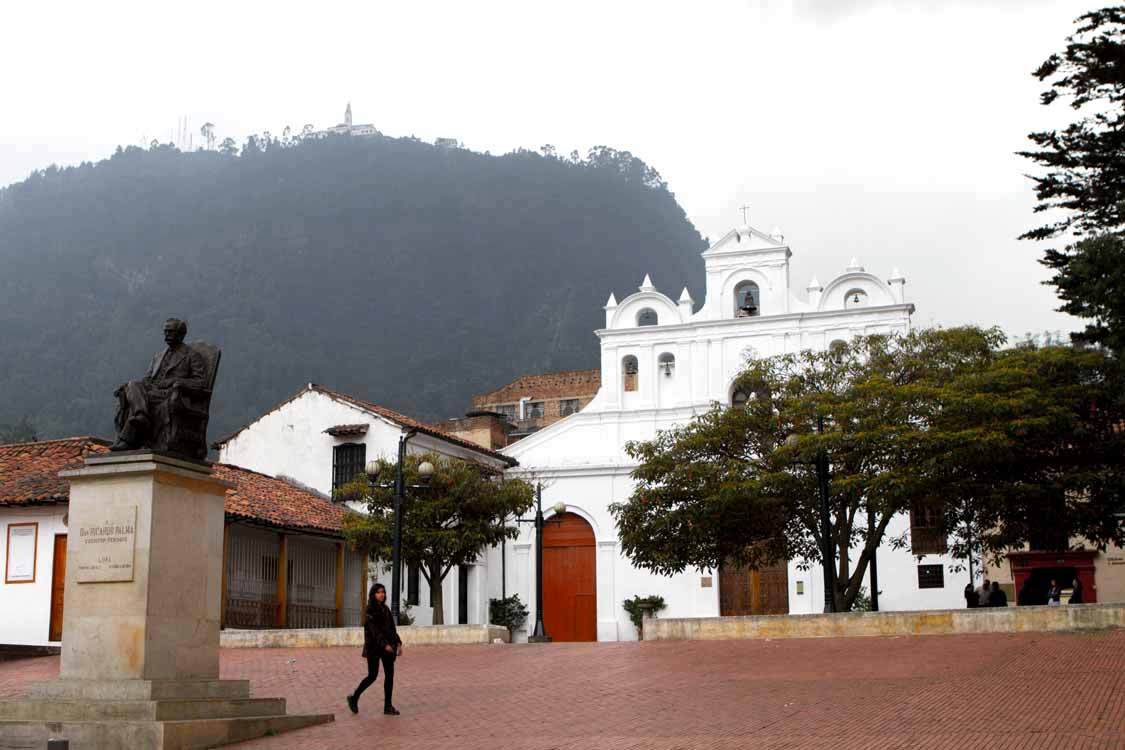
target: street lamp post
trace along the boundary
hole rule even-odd
[[[399,623],[401,581],[401,550],[402,518],[404,511],[405,489],[404,466],[407,442],[419,431],[415,428],[411,428],[399,436],[395,480],[394,484],[392,550],[391,610],[395,624]],[[431,462],[423,461],[418,468],[423,484],[410,486],[411,490],[426,488],[434,470]],[[380,468],[379,461],[370,461],[365,468],[371,487],[388,488],[392,486],[376,483]]]
[[[528,643],[544,643],[552,640],[545,630],[543,615],[543,532],[545,523],[542,508],[542,487],[537,482],[536,491],[536,512],[533,519],[516,518],[516,522],[533,523],[536,531],[536,621],[532,632],[528,638]],[[565,503],[555,503],[553,509],[561,524],[561,515],[566,509]]]

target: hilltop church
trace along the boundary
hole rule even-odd
[[[661,595],[668,604],[661,617],[698,617],[757,613],[809,613],[823,610],[823,590],[818,566],[806,569],[798,559],[766,571],[691,570],[668,578],[637,569],[621,554],[609,505],[629,498],[635,485],[630,475],[636,464],[623,450],[627,441],[652,439],[660,431],[687,422],[716,404],[736,404],[747,398],[732,385],[747,360],[808,349],[823,350],[861,334],[888,334],[909,332],[914,307],[904,299],[905,279],[896,268],[885,276],[869,272],[853,258],[842,273],[821,284],[814,278],[799,296],[790,287],[790,250],[779,230],[767,234],[746,225],[733,229],[703,253],[707,295],[698,308],[685,287],[677,300],[657,290],[647,274],[638,290],[618,301],[612,293],[605,307],[605,327],[597,332],[601,348],[600,387],[595,397],[578,412],[538,430],[503,449],[520,464],[509,472],[543,481],[543,508],[565,505],[565,514],[549,511],[544,543],[545,622],[548,634],[560,640],[631,640],[638,636],[620,602],[633,596]],[[881,609],[960,607],[962,582],[943,582],[950,561],[941,544],[928,549],[879,550]],[[525,602],[534,602],[535,561],[533,532],[524,529],[507,570],[507,590],[517,592]],[[888,538],[901,533],[911,524],[906,514],[888,529]]]

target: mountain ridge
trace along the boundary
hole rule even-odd
[[[224,349],[212,410],[211,439],[244,424],[311,381],[430,422],[464,413],[471,397],[527,373],[595,367],[599,356],[594,330],[604,323],[602,307],[609,292],[632,289],[646,273],[676,289],[684,285],[700,298],[704,242],[657,172],[629,153],[599,146],[584,159],[568,159],[521,150],[501,157],[396,138],[336,136],[302,141],[250,140],[240,153],[180,152],[170,146],[119,149],[110,159],[63,169],[51,166],[0,192],[0,425],[28,417],[42,437],[112,433],[113,388],[139,375],[161,344],[161,324],[168,316],[188,319],[190,340],[204,338]]]

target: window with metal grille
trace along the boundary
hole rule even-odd
[[[536,419],[544,417],[544,402],[539,402],[528,402],[525,406],[525,414],[527,419]]]
[[[928,554],[944,554],[947,550],[947,538],[943,528],[943,521],[939,509],[919,503],[915,503],[910,512],[911,528],[911,550],[913,555],[918,556]]]
[[[562,399],[560,402],[560,416],[567,416],[579,412],[579,399]]]
[[[356,475],[364,471],[366,459],[366,444],[346,443],[334,446],[333,455],[333,481],[332,486],[334,490],[353,481]]]
[[[939,564],[917,565],[918,577],[918,585],[920,589],[940,588],[944,588],[943,566]]]
[[[516,404],[504,404],[502,405],[498,405],[493,408],[493,411],[503,415],[508,422],[516,422],[518,408]]]

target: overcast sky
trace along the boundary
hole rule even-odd
[[[794,252],[792,284],[801,295],[814,272],[824,284],[853,257],[885,279],[895,265],[905,273],[918,324],[999,324],[1012,333],[1079,328],[1079,322],[1052,310],[1058,304],[1037,261],[1042,248],[1014,239],[1034,223],[1027,162],[1012,153],[1028,146],[1027,132],[1064,122],[1070,111],[1038,105],[1040,85],[1029,73],[1048,55],[1061,49],[1075,17],[1097,5],[1048,0],[800,0],[637,2],[570,0],[563,2],[299,2],[37,2],[6,3],[0,30],[3,116],[0,120],[0,185],[21,179],[35,168],[105,158],[118,145],[170,140],[184,116],[195,135],[206,120],[241,143],[247,133],[336,124],[350,100],[357,123],[371,122],[386,135],[457,138],[470,148],[495,153],[552,143],[563,154],[601,144],[632,151],[660,171],[700,232],[714,239],[740,221],[739,205],[750,204],[752,225],[783,230]],[[676,296],[683,280],[654,278],[655,285]]]

